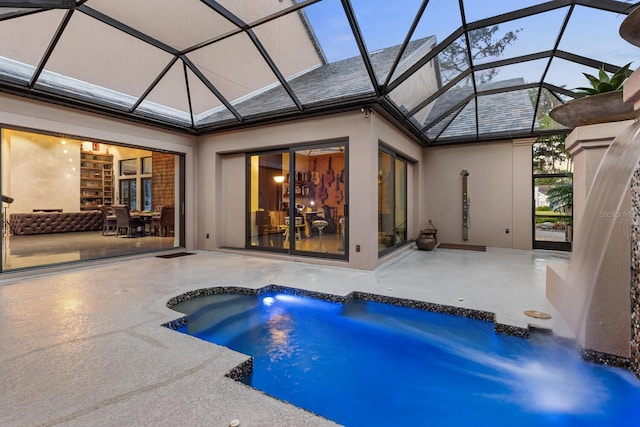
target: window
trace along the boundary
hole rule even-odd
[[[142,192],[142,210],[147,211],[152,211],[152,178],[141,178]]]
[[[130,210],[137,210],[137,187],[135,179],[124,179],[120,181],[120,203],[128,205]]]
[[[142,174],[152,174],[152,157],[143,157],[142,160]]]
[[[121,177],[122,176],[135,175],[137,174],[137,159],[128,159],[124,160],[120,160],[120,168],[119,168]]]

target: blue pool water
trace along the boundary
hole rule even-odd
[[[257,296],[222,294],[196,298],[172,307],[188,316],[188,326],[181,331],[254,357],[254,370],[246,383],[268,394],[348,426],[531,426],[640,426],[640,382],[627,370],[582,362],[575,349],[561,345],[545,334],[534,334],[528,339],[496,334],[490,322],[359,300],[341,304],[281,293],[267,293]]]

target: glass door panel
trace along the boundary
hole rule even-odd
[[[248,179],[249,184],[248,199],[249,212],[248,237],[248,246],[254,248],[267,248],[277,250],[284,250],[286,205],[284,201],[286,196],[283,196],[283,187],[288,166],[288,153],[279,152],[249,156]]]
[[[408,162],[385,148],[379,148],[378,155],[378,255],[384,255],[407,243],[407,184]]]
[[[401,244],[407,241],[407,214],[406,210],[407,204],[407,163],[396,158],[395,165],[395,234],[395,244]]]
[[[348,223],[346,213],[347,190],[346,155],[345,145],[321,145],[253,155],[248,156],[248,202],[249,210],[247,247],[307,255],[311,254],[325,257],[346,258]]]
[[[534,248],[542,249],[571,250],[573,219],[572,213],[573,195],[572,177],[567,174],[547,174],[534,176]]]
[[[395,231],[394,210],[395,201],[394,192],[395,188],[394,184],[393,161],[393,156],[385,151],[380,150],[378,157],[378,251],[379,253],[391,248],[395,245]]]
[[[289,212],[291,217],[295,217],[295,234],[292,230],[288,235],[290,247],[297,252],[314,253],[326,256],[345,257],[345,244],[347,229],[346,208],[346,189],[348,184],[345,170],[346,158],[344,145],[335,145],[309,148],[293,151],[293,167],[294,172],[291,176],[289,190],[291,207]]]

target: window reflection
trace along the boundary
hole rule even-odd
[[[342,258],[346,256],[346,239],[348,227],[345,207],[347,203],[347,179],[345,146],[333,146],[315,147],[254,155],[249,156],[249,216],[248,247],[292,253],[302,252]]]

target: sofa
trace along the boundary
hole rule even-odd
[[[13,235],[30,235],[71,232],[84,231],[95,231],[102,230],[103,224],[103,215],[101,211],[97,210],[73,212],[47,212],[19,213],[11,214],[9,222],[11,229]]]

